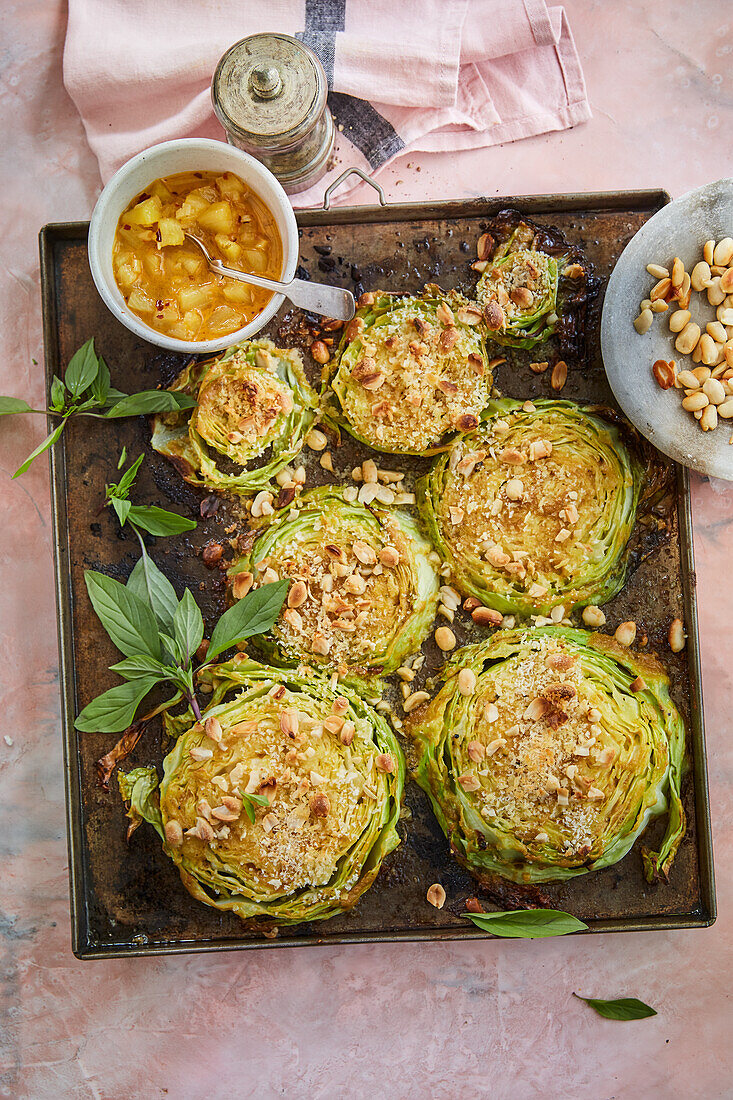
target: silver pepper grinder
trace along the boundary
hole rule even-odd
[[[327,103],[327,81],[323,67],[315,54],[295,38],[283,34],[266,33],[249,36],[230,47],[219,61],[213,78],[211,91],[214,110],[226,132],[228,142],[257,158],[278,178],[287,193],[292,194],[306,190],[325,174],[334,146],[335,128]]]

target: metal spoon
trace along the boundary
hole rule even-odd
[[[313,313],[345,321],[351,320],[355,313],[355,299],[350,291],[326,284],[311,282],[296,278],[284,283],[229,267],[211,255],[202,241],[192,233],[184,231],[185,238],[197,245],[204,255],[210,269],[215,273],[231,279],[260,287],[287,296],[295,306]]]

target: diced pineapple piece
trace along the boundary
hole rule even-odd
[[[203,322],[203,318],[200,312],[196,310],[188,310],[183,317],[183,323],[192,338],[194,337],[199,330]]]
[[[125,244],[135,249],[139,249],[141,244],[154,241],[156,238],[155,233],[152,229],[138,228],[124,228],[124,224],[117,231],[120,241]]]
[[[236,226],[236,221],[233,209],[228,202],[221,201],[212,203],[209,208],[198,215],[197,220],[201,227],[214,233],[222,233],[228,235],[234,233]]]
[[[194,191],[189,194],[185,199],[176,214],[177,219],[185,223],[189,223],[196,220],[199,214],[207,210],[210,205],[206,199],[198,193]]]
[[[221,305],[214,309],[208,319],[208,328],[211,332],[224,333],[231,332],[242,326],[242,319],[240,314],[229,306]]]
[[[146,252],[142,255],[142,261],[143,267],[148,276],[154,279],[161,278],[163,271],[163,261],[161,256],[156,251]]]
[[[155,312],[156,306],[153,300],[139,288],[134,288],[130,293],[127,302],[129,308],[136,312],[145,313],[151,313]]]
[[[153,183],[147,190],[151,196],[157,196],[163,203],[172,202],[174,197],[172,192],[168,187],[163,179],[156,179]]]
[[[226,198],[241,198],[246,189],[244,183],[237,177],[229,173],[225,173],[224,175],[216,179],[216,185],[221,195]]]
[[[172,246],[183,244],[185,239],[183,230],[178,221],[174,218],[162,218],[159,222],[160,240],[159,247]]]
[[[226,234],[218,233],[215,236],[215,243],[226,260],[235,261],[240,258],[242,250],[241,245],[235,241],[230,240]]]
[[[263,252],[257,249],[245,249],[243,256],[243,262],[247,270],[250,270],[256,273],[264,272],[267,266],[267,259]]]
[[[186,273],[192,276],[204,270],[205,266],[205,262],[203,258],[193,257],[187,255],[182,258],[182,265]]]
[[[222,294],[227,301],[247,304],[252,302],[253,296],[252,288],[246,284],[232,281],[227,282],[222,289]]]
[[[156,318],[167,323],[173,323],[180,320],[180,314],[174,302],[166,301],[164,305],[160,308],[156,309]]]
[[[154,195],[139,203],[125,214],[125,223],[133,225],[151,226],[161,218],[162,210],[162,203],[158,196]]]
[[[182,321],[181,322],[175,323],[167,327],[167,334],[175,339],[188,340],[192,338],[189,330]]]
[[[211,304],[214,295],[215,285],[212,283],[201,286],[197,285],[190,285],[179,290],[177,296],[180,307],[184,312],[197,308],[204,308]]]
[[[123,263],[115,266],[115,277],[117,282],[121,289],[126,290],[132,287],[139,276],[139,272],[131,263]]]

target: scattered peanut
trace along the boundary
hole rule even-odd
[[[704,409],[709,403],[708,397],[700,391],[692,394],[684,398],[682,402],[682,408],[689,412],[693,412]]]
[[[650,308],[648,308],[643,310],[634,321],[634,326],[637,332],[641,335],[645,334],[651,326],[653,321],[653,314]]]
[[[722,288],[720,284],[720,278],[719,276],[712,279],[708,285],[707,290],[707,297],[710,304],[717,307],[721,305],[724,301],[727,293]]]
[[[646,269],[648,273],[658,280],[669,277],[670,273],[668,269],[660,264],[651,263],[647,265]]]
[[[715,341],[707,332],[701,335],[699,343],[701,354],[701,359],[703,364],[710,366],[714,365],[718,356],[718,350]]]
[[[477,255],[479,261],[485,261],[489,259],[492,250],[494,246],[494,238],[490,233],[486,232],[479,237],[477,244]]]
[[[653,302],[660,298],[664,298],[669,293],[672,288],[672,283],[670,278],[661,278],[652,289],[649,296],[651,301]]]
[[[630,647],[633,643],[636,637],[637,627],[636,623],[632,621],[625,621],[618,626],[614,634],[615,640],[621,645],[625,647]]]
[[[680,652],[684,649],[686,641],[683,622],[680,618],[675,618],[670,625],[668,633],[668,640],[670,648],[674,653]]]
[[[653,365],[652,370],[656,380],[662,389],[667,389],[675,385],[675,373],[674,366],[669,362],[662,360],[657,360]]]
[[[477,625],[486,626],[501,626],[503,617],[501,613],[490,608],[481,606],[474,609],[471,614],[472,619]]]
[[[702,384],[702,390],[712,405],[720,405],[724,403],[726,396],[724,388],[720,381],[714,378],[710,378]]]
[[[707,334],[711,336],[714,341],[721,344],[726,344],[728,338],[726,331],[725,326],[718,321],[707,323],[706,328]]]
[[[674,258],[671,274],[671,285],[675,288],[682,286],[685,273],[684,265],[682,261],[678,256]]]
[[[326,435],[318,429],[312,428],[305,437],[305,444],[311,449],[318,452],[324,450],[328,444],[328,440]]]
[[[682,388],[697,390],[700,386],[700,382],[692,372],[688,370],[683,370],[677,374],[677,381]]]
[[[434,637],[437,645],[443,652],[447,652],[455,648],[457,642],[456,637],[452,630],[448,627],[444,626],[440,626],[435,630]]]
[[[703,431],[713,430],[717,427],[718,421],[718,415],[716,406],[710,403],[702,412],[699,423]]]
[[[172,847],[180,847],[183,842],[183,830],[181,825],[177,820],[171,819],[165,822],[164,831],[166,842]]]
[[[705,261],[700,261],[693,267],[691,275],[691,285],[693,290],[699,292],[706,288],[711,280],[711,273],[709,264]]]
[[[314,360],[320,364],[325,364],[329,362],[330,358],[330,352],[324,341],[314,341],[310,348],[310,353]]]
[[[427,701],[430,697],[429,693],[425,691],[417,691],[408,696],[404,701],[403,708],[406,713],[409,713],[418,706]]]
[[[565,360],[560,360],[553,366],[551,377],[551,388],[557,392],[563,389],[567,379],[568,369]],[[648,311],[650,319],[652,316],[651,311]]]
[[[687,325],[691,318],[689,310],[676,309],[669,317],[669,327],[672,332],[679,333]]]
[[[472,669],[464,668],[459,671],[457,680],[459,692],[465,696],[473,695],[476,689],[477,679]]]
[[[690,354],[696,347],[700,338],[701,332],[699,325],[693,322],[689,322],[679,334],[675,342],[675,349],[682,354]]]
[[[582,614],[583,622],[588,626],[594,628],[598,628],[604,625],[606,621],[606,617],[603,611],[598,607],[594,605],[588,605],[583,609]]]
[[[442,909],[446,900],[446,892],[442,885],[438,883],[434,883],[429,888],[426,896],[429,903],[437,909]]]
[[[715,245],[713,256],[713,261],[715,265],[725,266],[729,265],[733,256],[733,238],[729,237],[725,237]]]

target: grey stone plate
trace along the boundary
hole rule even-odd
[[[606,373],[618,403],[637,429],[657,448],[672,459],[703,474],[733,481],[733,421],[722,421],[716,430],[703,432],[691,415],[682,409],[679,390],[661,390],[650,369],[656,359],[675,360],[679,369],[692,368],[691,358],[679,355],[674,346],[675,336],[668,330],[668,313],[657,314],[651,329],[641,337],[632,326],[642,299],[647,298],[655,281],[646,270],[646,264],[654,262],[667,266],[679,255],[688,271],[701,259],[704,241],[733,235],[733,179],[727,178],[689,192],[660,210],[639,230],[621,254],[610,277],[604,301],[601,326],[601,347]],[[715,308],[708,303],[706,294],[693,292],[689,309],[704,333],[706,323],[715,320]]]

